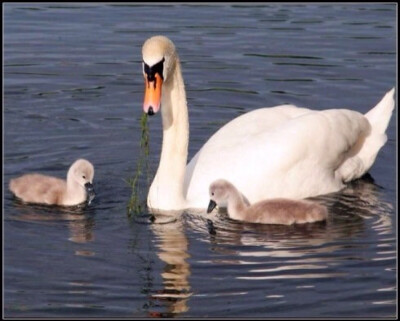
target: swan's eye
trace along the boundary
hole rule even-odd
[[[211,195],[214,196],[214,192],[212,192]]]
[[[84,175],[81,177],[84,179],[86,179],[86,176]]]

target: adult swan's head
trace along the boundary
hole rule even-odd
[[[170,87],[178,58],[174,44],[167,38],[163,36],[155,36],[148,39],[144,44],[142,49],[143,61],[143,73],[145,81],[145,91],[143,107],[143,111],[149,115],[153,115],[159,111],[161,103],[162,87],[166,86]]]

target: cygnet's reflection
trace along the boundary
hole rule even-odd
[[[50,222],[63,221],[68,222],[68,226],[70,234],[68,240],[69,240],[75,243],[85,243],[93,241],[95,238],[93,229],[95,224],[94,217],[92,214],[92,210],[88,209],[85,205],[81,205],[72,207],[52,206],[35,204],[26,204],[15,198],[14,202],[15,206],[19,208],[20,212],[15,218],[17,220],[33,222]]]

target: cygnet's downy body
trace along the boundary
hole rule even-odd
[[[268,224],[282,224],[286,225],[308,223],[327,220],[328,211],[326,207],[311,201],[286,199],[284,198],[271,199],[258,202],[251,205],[246,204],[241,194],[233,184],[225,180],[221,179],[212,183],[209,188],[210,201],[207,212],[208,214],[218,205],[222,205],[227,207],[228,216],[233,219],[246,222]]]
[[[27,174],[17,178],[10,180],[9,187],[13,194],[24,202],[51,205],[72,206],[80,204],[86,201],[89,203],[94,199],[95,195],[93,186],[94,168],[90,162],[84,159],[79,159],[71,165],[67,174],[67,180],[39,174]]]

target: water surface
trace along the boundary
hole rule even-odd
[[[288,103],[315,109],[350,108],[364,113],[376,104],[396,83],[396,8],[394,4],[224,5],[217,6],[171,5],[51,4],[4,4],[4,213],[4,317],[137,317],[142,316],[217,317],[393,317],[397,315],[396,178],[396,109],[387,130],[388,138],[368,176],[351,184],[343,191],[317,198],[328,206],[331,214],[327,223],[284,226],[246,224],[229,220],[224,213],[208,217],[203,214],[187,212],[173,220],[164,220],[164,224],[151,224],[145,217],[135,220],[128,217],[126,208],[131,192],[126,180],[133,176],[140,152],[140,124],[143,84],[141,69],[141,45],[151,35],[164,34],[175,42],[181,58],[189,105],[191,134],[189,156],[193,156],[211,134],[230,119],[256,108]],[[98,195],[90,207],[70,209],[41,206],[28,206],[14,199],[7,189],[10,178],[32,171],[64,177],[70,164],[79,157],[90,159],[95,167],[95,188]],[[154,173],[158,163],[161,139],[161,120],[159,115],[150,119],[150,165]],[[146,181],[140,180],[141,192],[146,193]]]

